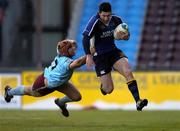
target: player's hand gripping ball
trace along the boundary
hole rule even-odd
[[[73,40],[64,40],[59,42],[58,41],[57,49],[57,53],[63,56],[71,57],[71,55],[69,51],[70,48],[74,45],[76,45],[76,42]]]
[[[129,38],[129,29],[127,24],[126,23],[122,23],[120,24],[115,28],[114,33],[114,38],[117,40],[128,40]]]

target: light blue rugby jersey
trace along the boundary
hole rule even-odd
[[[45,67],[44,73],[44,77],[47,79],[48,83],[48,88],[54,88],[63,84],[68,81],[71,77],[73,73],[73,70],[69,68],[70,63],[74,60],[73,59],[63,56],[61,56],[57,55],[54,59],[50,66],[46,68]]]

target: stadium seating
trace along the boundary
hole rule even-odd
[[[144,20],[147,4],[148,1],[146,0],[109,0],[112,6],[113,12],[114,13],[120,16],[124,22],[126,22],[129,26],[131,34],[131,37],[129,41],[116,41],[116,43],[117,47],[121,49],[125,52],[129,59],[132,68],[135,68],[136,66],[136,62],[140,40],[141,33]],[[91,16],[97,12],[98,10],[98,5],[104,0],[96,0],[98,1],[93,0],[91,1],[84,1],[84,4],[82,16],[80,22],[79,31],[78,31],[76,39],[79,44],[79,46],[78,44],[79,50],[77,56],[78,57],[84,54],[82,44],[82,32]],[[84,70],[86,69],[84,65],[80,70]]]
[[[160,1],[154,0],[150,0],[148,6],[148,8],[145,20],[141,42],[139,50],[137,69],[142,70],[169,70],[178,69],[178,61],[180,57],[180,45],[179,47],[180,39],[180,9],[179,11],[180,5],[180,1],[178,0],[171,0],[167,1],[161,0]]]

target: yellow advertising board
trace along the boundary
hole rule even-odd
[[[10,103],[5,102],[4,97],[4,90],[6,85],[8,85],[12,87],[13,88],[21,84],[21,79],[20,74],[16,73],[0,73],[0,109],[2,108],[6,108],[10,109],[13,108],[13,109],[17,109],[21,108],[22,105],[21,100],[21,96],[14,96],[14,97],[11,101]]]
[[[133,97],[128,89],[125,79],[117,73],[113,72],[112,75],[114,83],[114,90],[111,94],[104,96],[101,93],[99,89],[100,85],[99,79],[97,78],[95,73],[93,72],[74,72],[71,82],[79,89],[82,95],[82,99],[79,103],[78,101],[77,103],[84,106],[88,106],[91,105],[100,100],[102,100],[109,103],[116,103],[121,104],[134,103]],[[139,86],[139,90],[141,98],[146,98],[150,101],[148,102],[157,103],[161,103],[167,101],[180,101],[180,72],[135,72],[134,74]],[[43,100],[47,99],[51,97],[60,97],[65,96],[59,92],[55,92],[47,96],[40,98],[29,97],[27,96],[23,97],[23,103],[25,104],[29,104],[34,102],[38,100]],[[24,85],[26,85],[30,86],[38,75],[41,73],[39,72],[23,72],[22,77],[22,81]]]
[[[10,75],[6,75],[2,74],[4,75],[0,75],[0,88],[1,86],[0,91],[0,95],[3,95],[4,91],[4,87],[7,85],[9,85],[13,86],[13,87],[18,85],[19,83],[18,79],[20,79],[16,76]]]

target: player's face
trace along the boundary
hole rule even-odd
[[[103,12],[103,11],[99,13],[100,18],[103,23],[108,24],[108,23],[111,18],[111,12]]]
[[[68,52],[69,50],[69,55],[72,56],[74,56],[76,54],[77,46],[76,44],[72,43],[72,47],[70,48],[69,48]]]

